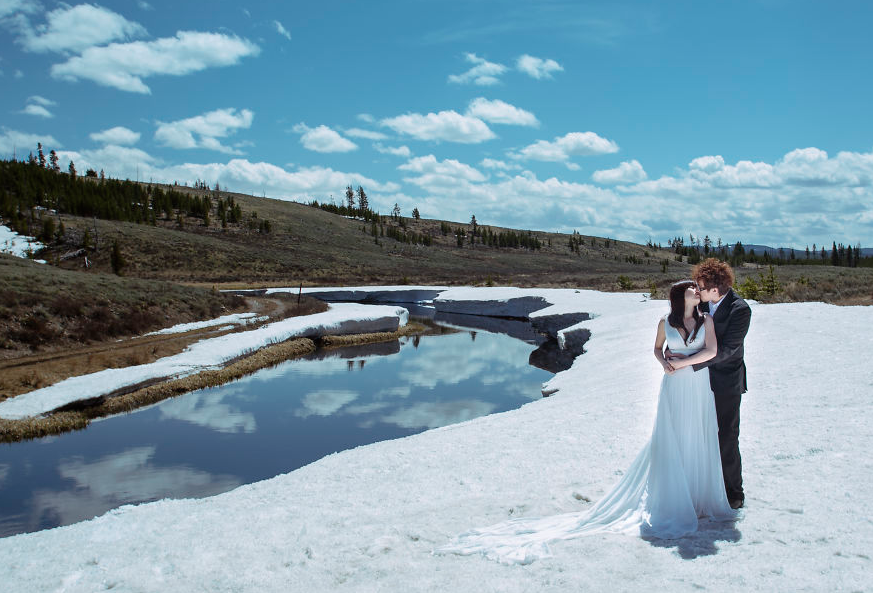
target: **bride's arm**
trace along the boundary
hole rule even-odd
[[[664,344],[666,340],[665,327],[665,321],[662,317],[658,325],[655,344],[654,347],[654,354],[656,358],[660,363],[666,373],[670,374],[675,371],[674,365],[664,357]]]
[[[677,369],[707,361],[715,357],[717,353],[717,341],[714,326],[710,315],[704,316],[705,342],[704,348],[697,352],[683,359],[675,359],[670,361],[673,367]]]

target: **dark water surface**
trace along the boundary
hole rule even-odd
[[[507,335],[477,331],[463,331],[451,334],[406,338],[400,341],[331,351],[287,362],[223,386],[196,391],[135,412],[98,421],[82,431],[21,443],[0,445],[0,537],[88,520],[120,505],[161,499],[209,496],[299,468],[333,452],[417,433],[425,430],[513,408],[540,397],[540,385],[553,375],[528,363],[535,346]]]

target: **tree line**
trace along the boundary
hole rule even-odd
[[[167,220],[175,219],[180,227],[184,227],[187,216],[199,219],[208,227],[213,213],[221,222],[222,228],[243,222],[242,208],[231,197],[213,202],[204,183],[204,193],[163,189],[159,186],[139,184],[131,181],[106,178],[102,170],[99,175],[91,168],[84,177],[78,176],[72,161],[67,174],[55,167],[57,156],[52,154],[46,164],[40,144],[37,157],[32,156],[25,162],[10,160],[0,161],[0,216],[15,232],[36,237],[45,242],[56,239],[54,222],[48,223],[42,212],[46,211],[80,217],[93,217],[102,219],[156,225],[158,219]],[[251,213],[249,227],[263,233],[272,230],[268,220],[256,220],[256,213]]]
[[[798,265],[828,265],[842,267],[873,267],[873,257],[863,255],[860,244],[853,246],[833,241],[830,251],[813,243],[811,250],[808,245],[804,251],[780,248],[772,253],[768,250],[758,253],[753,249],[748,249],[739,241],[732,245],[724,244],[719,238],[714,245],[708,235],[701,239],[691,234],[687,245],[683,237],[675,237],[668,241],[668,246],[680,257],[685,257],[689,263],[695,264],[707,257],[713,257],[728,262],[735,267],[747,262],[765,266]]]

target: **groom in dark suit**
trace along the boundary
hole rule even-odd
[[[729,264],[710,257],[694,268],[692,276],[699,288],[702,312],[709,312],[713,320],[718,344],[716,356],[710,360],[693,366],[695,372],[708,366],[711,387],[714,394],[719,432],[719,443],[725,487],[730,506],[735,509],[741,508],[744,503],[739,445],[740,406],[742,394],[746,392],[746,368],[744,362],[744,339],[750,326],[751,310],[747,303],[731,288],[734,282],[734,274]]]

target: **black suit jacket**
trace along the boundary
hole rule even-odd
[[[695,371],[709,367],[711,389],[717,395],[737,395],[747,392],[746,369],[744,362],[744,340],[750,324],[751,308],[732,288],[725,296],[712,318],[718,343],[716,356],[708,361],[693,365]],[[702,303],[702,308],[706,311],[707,306]]]

